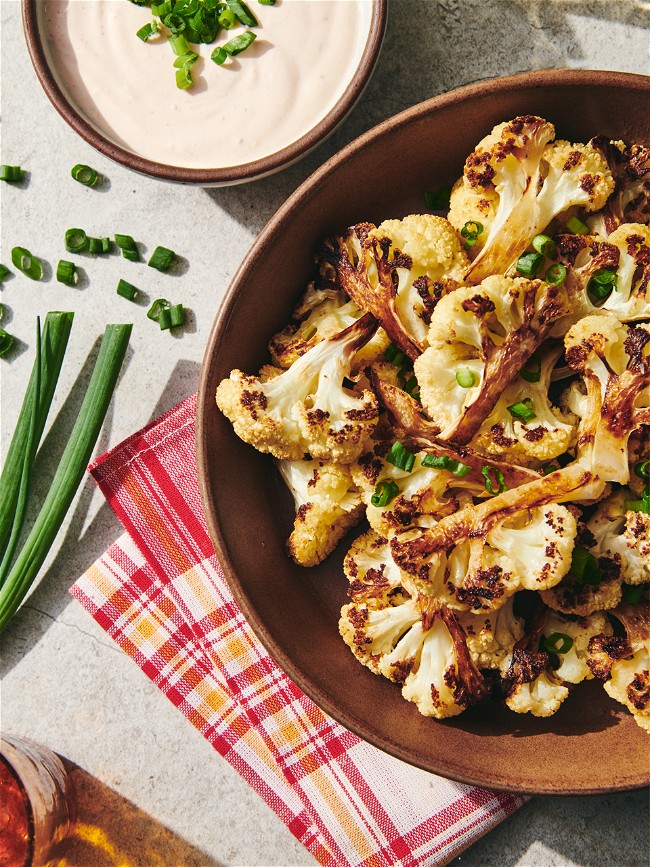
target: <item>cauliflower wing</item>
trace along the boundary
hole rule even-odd
[[[545,337],[554,321],[570,311],[562,288],[537,280],[493,276],[487,278],[481,286],[460,288],[440,301],[432,317],[429,333],[429,346],[414,364],[422,404],[430,418],[440,429],[440,437],[461,445],[469,442],[492,411],[501,395]],[[473,385],[461,385],[457,376],[460,369],[469,372]]]
[[[266,381],[235,370],[219,384],[216,395],[217,406],[231,422],[237,435],[260,451],[271,454],[280,459],[299,460],[307,453],[315,458],[350,463],[365,450],[378,421],[378,403],[370,389],[358,393],[343,387],[344,379],[349,376],[355,352],[369,340],[376,330],[377,322],[371,315],[367,314],[336,336],[318,343],[296,361],[289,369]]]
[[[348,530],[363,518],[364,508],[360,493],[354,484],[348,467],[324,461],[278,461],[278,469],[293,497],[296,510],[294,528],[286,543],[287,552],[297,564],[305,566],[315,566],[331,553]]]

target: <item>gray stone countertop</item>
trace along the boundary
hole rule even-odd
[[[1,360],[3,442],[6,447],[31,365],[35,316],[51,309],[73,309],[77,315],[51,418],[58,418],[47,434],[53,453],[58,452],[96,341],[107,322],[134,318],[133,349],[95,453],[103,452],[196,390],[202,354],[217,306],[239,262],[272,213],[315,168],[347,142],[390,115],[431,96],[475,80],[533,69],[562,66],[649,73],[650,5],[640,0],[463,0],[392,0],[384,46],[374,77],[353,113],[329,140],[300,163],[254,184],[224,189],[173,186],[133,174],[91,150],[59,117],[42,91],[31,66],[22,33],[19,0],[1,0],[1,162],[25,166],[29,181],[16,187],[2,183],[0,261],[6,262],[14,245],[26,246],[53,266],[63,254],[63,231],[77,224],[96,234],[126,231],[150,247],[163,243],[178,252],[188,265],[181,276],[163,275],[139,265],[133,281],[152,297],[174,296],[190,309],[188,326],[177,336],[159,332],[140,307],[133,310],[114,291],[122,270],[119,257],[83,261],[87,277],[78,289],[61,286],[50,273],[37,284],[18,274],[0,290],[5,327],[19,339],[11,360]],[[307,865],[315,862],[272,812],[67,593],[72,583],[119,535],[121,527],[90,479],[85,480],[45,566],[42,578],[2,638],[2,730],[43,742],[79,766],[86,819],[96,827],[93,850],[77,845],[67,862],[76,865]],[[458,858],[466,865],[614,865],[640,867],[648,862],[648,800],[646,791],[598,797],[536,798]],[[79,162],[95,166],[109,181],[100,191],[84,188],[70,179],[70,167]]]

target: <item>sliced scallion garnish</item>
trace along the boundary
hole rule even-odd
[[[530,357],[525,365],[520,369],[519,374],[520,377],[529,382],[539,382],[541,377],[541,355],[536,350]]]
[[[475,384],[476,378],[474,372],[466,366],[458,369],[455,374],[456,381],[461,388],[470,388]]]
[[[485,481],[485,487],[488,492],[493,495],[506,491],[507,487],[503,473],[498,469],[490,465],[486,465],[482,468],[481,473]]]
[[[544,276],[544,280],[551,285],[561,285],[567,277],[567,270],[565,266],[559,263],[553,263],[547,270]]]
[[[589,281],[587,288],[588,293],[597,301],[604,301],[617,287],[618,276],[616,272],[610,269],[597,269],[594,273]]]
[[[640,601],[643,595],[644,587],[643,585],[623,585],[622,600],[625,603],[635,605]]]
[[[152,37],[158,34],[158,23],[154,20],[141,27],[136,33],[136,36],[144,42],[148,41]]]
[[[479,221],[467,221],[463,226],[460,231],[461,236],[466,240],[466,247],[469,248],[473,246],[477,241],[479,235],[483,233],[484,227]]]
[[[554,257],[556,252],[556,244],[550,236],[543,234],[538,234],[533,239],[531,243],[535,251],[548,258]]]
[[[169,310],[170,318],[170,327],[174,328],[181,326],[185,323],[185,309],[181,303],[178,303],[171,306]]]
[[[41,262],[37,257],[33,256],[31,252],[25,248],[17,246],[13,248],[11,253],[13,265],[27,276],[34,280],[40,280],[43,274],[43,270]]]
[[[371,498],[371,505],[381,508],[389,504],[399,493],[399,486],[392,480],[380,480],[377,484]]]
[[[568,231],[573,234],[584,235],[588,235],[590,231],[588,226],[576,216],[572,216],[567,221],[565,225]]]
[[[183,56],[189,53],[191,49],[187,40],[183,33],[172,34],[168,37],[168,41],[174,53],[178,56]]]
[[[15,182],[22,180],[25,171],[19,166],[13,166],[2,164],[0,167],[0,181]]]
[[[426,454],[421,462],[423,467],[428,467],[447,470],[459,478],[463,478],[471,472],[470,466],[447,456],[442,456],[430,454]]]
[[[148,262],[148,265],[162,272],[167,271],[173,262],[175,257],[175,253],[169,249],[161,246],[157,246],[154,251]]]
[[[241,24],[247,27],[254,27],[258,26],[257,20],[243,0],[226,0],[227,7],[235,16]]]
[[[406,472],[411,472],[413,468],[415,460],[415,455],[410,452],[397,440],[392,446],[386,457],[387,462]]]
[[[120,234],[115,234],[114,239],[116,244],[121,251],[124,258],[131,261],[140,261],[140,255],[135,241],[130,235]]]
[[[71,176],[75,180],[83,185],[92,187],[95,186],[98,180],[99,176],[96,170],[89,166],[84,164],[76,164],[71,170]]]
[[[175,77],[177,88],[182,90],[187,89],[192,86],[193,82],[191,71],[189,66],[184,66],[176,70]]]
[[[88,237],[85,231],[79,228],[69,228],[65,234],[65,246],[67,251],[70,252],[77,253],[85,251],[88,247]]]
[[[116,293],[122,297],[126,298],[128,300],[133,301],[136,297],[138,292],[137,288],[128,282],[122,279],[120,279],[117,286]]]
[[[599,569],[596,557],[583,547],[575,546],[573,550],[570,571],[571,576],[578,582],[583,584],[596,585],[600,583],[603,577]]]
[[[507,410],[513,418],[526,423],[537,417],[533,409],[533,402],[531,398],[524,398],[523,400],[511,405],[507,406]]]
[[[1,357],[8,353],[12,346],[14,342],[14,337],[3,329],[0,327],[0,357]]]
[[[0,283],[3,282],[6,278],[12,274],[11,270],[2,264],[0,264]]]
[[[226,30],[232,29],[237,23],[237,18],[233,12],[229,8],[224,8],[220,13],[217,20],[220,27]]]
[[[544,639],[544,648],[551,653],[560,654],[567,654],[574,644],[572,637],[564,633],[556,632]]]
[[[227,56],[234,56],[242,52],[251,45],[256,38],[256,35],[250,31],[246,31],[240,34],[214,50],[211,57],[218,65],[222,65]]]
[[[517,261],[516,266],[516,271],[523,276],[531,278],[537,274],[543,262],[544,257],[539,253],[528,252],[521,255]]]
[[[154,301],[149,309],[146,316],[154,321],[158,321],[161,311],[169,309],[171,305],[167,300],[163,298],[159,298]]]
[[[66,260],[60,260],[57,266],[56,275],[56,279],[57,281],[69,286],[74,286],[77,281],[76,267],[74,263]]]

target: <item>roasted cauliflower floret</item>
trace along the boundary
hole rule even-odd
[[[554,127],[543,119],[533,116],[523,116],[498,126],[483,140],[466,160],[463,184],[476,190],[476,202],[484,201],[486,192],[494,192],[498,197],[497,211],[489,226],[489,232],[465,278],[468,283],[480,283],[489,275],[507,273],[526,249],[534,236],[546,228],[557,215],[577,206],[588,212],[598,211],[614,189],[614,180],[606,160],[600,151],[592,146],[552,140],[555,134]],[[452,204],[450,218],[456,220],[456,210]],[[482,221],[478,208],[473,220]],[[464,215],[468,210],[466,205],[462,209]]]
[[[628,707],[639,726],[650,732],[650,605],[646,602],[635,605],[624,605],[612,612],[623,624],[627,636],[617,636],[599,635],[591,639],[589,646],[589,658],[588,663],[594,675],[605,680],[604,688],[611,697]]]
[[[498,454],[524,464],[532,460],[545,462],[550,461],[567,451],[574,437],[574,417],[564,414],[551,404],[548,395],[553,368],[563,350],[560,346],[551,349],[536,357],[531,368],[538,377],[537,381],[527,381],[518,374],[507,387],[471,442],[471,447],[480,453],[492,455]]]
[[[269,350],[275,365],[287,369],[302,355],[322,340],[331,338],[351,325],[364,314],[341,290],[333,286],[318,288],[311,284],[294,311],[293,316],[294,321],[273,337],[269,344]],[[379,358],[390,343],[388,336],[380,327],[367,344],[359,349],[354,360],[354,368],[365,366]]]
[[[540,344],[555,320],[569,311],[561,288],[536,280],[491,276],[480,287],[462,287],[440,301],[432,317],[429,333],[429,347],[414,363],[422,404],[431,419],[440,429],[440,437],[461,444],[468,443],[495,407],[500,396]]]
[[[599,504],[596,512],[587,523],[588,530],[593,534],[595,541],[592,552],[599,556],[606,557],[620,564],[622,578],[625,583],[633,585],[650,582],[650,515],[626,509],[626,500],[634,499],[626,489],[621,489]]]
[[[345,387],[344,379],[349,376],[355,353],[374,333],[377,321],[366,314],[362,319],[332,338],[320,342],[303,355],[285,372],[265,382],[236,370],[220,383],[216,395],[217,405],[231,422],[237,435],[260,451],[269,453],[280,459],[297,460],[307,453],[315,458],[350,463],[364,451],[377,424],[378,408],[376,397],[369,389],[358,393]]]
[[[474,662],[479,669],[500,669],[506,657],[511,654],[515,643],[521,639],[524,633],[523,620],[513,613],[514,597],[510,597],[498,610],[485,612],[480,615],[456,611],[456,618],[464,630],[469,651]]]
[[[552,504],[527,509],[516,505],[517,493],[529,486],[524,486],[476,506],[467,506],[428,529],[410,529],[391,538],[391,549],[395,562],[410,577],[421,593],[433,596],[451,607],[478,613],[501,607],[518,589],[541,590],[556,585],[569,570],[577,523],[570,511],[563,506]]]
[[[547,651],[554,652],[559,664],[554,669],[554,676],[568,683],[575,684],[594,678],[588,664],[589,656],[589,643],[595,635],[613,635],[612,627],[604,612],[595,612],[586,617],[582,617],[575,620],[561,615],[554,611],[548,611],[543,628],[543,635],[548,644]]]
[[[363,518],[364,506],[359,492],[353,482],[348,468],[331,462],[298,460],[294,461],[278,461],[278,468],[294,499],[296,515],[293,531],[286,543],[287,551],[294,561],[303,566],[315,566],[331,553],[348,530]]]
[[[339,626],[342,636],[355,655],[375,673],[380,673],[401,685],[404,698],[415,703],[422,715],[443,718],[458,715],[467,707],[484,698],[487,692],[483,679],[473,663],[465,642],[464,634],[453,613],[432,599],[412,598],[397,594],[391,597],[383,608],[371,609],[366,606],[350,604],[343,607]]]
[[[575,390],[572,402],[573,411],[581,415],[577,444],[577,457],[579,462],[594,469],[602,481],[627,484],[629,477],[628,440],[633,431],[650,422],[650,326],[640,324],[634,327],[627,327],[611,315],[584,317],[570,329],[565,338],[565,353],[568,365],[580,375],[586,392],[582,402],[577,399]]]
[[[650,149],[647,145],[637,144],[627,145],[621,141],[612,141],[604,136],[597,136],[589,143],[595,148],[601,151],[608,164],[615,181],[615,188],[600,212],[589,218],[589,224],[594,231],[606,237],[614,231],[622,222],[650,223]]]
[[[344,559],[344,570],[349,582],[348,594],[355,604],[363,603],[369,607],[380,607],[391,592],[397,589],[405,595],[415,593],[414,589],[405,579],[392,557],[388,539],[371,528],[354,541]]]

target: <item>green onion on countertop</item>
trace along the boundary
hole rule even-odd
[[[39,259],[32,255],[30,251],[25,248],[17,246],[12,249],[12,264],[27,276],[34,280],[40,280],[43,275],[43,270],[42,265]]]
[[[2,283],[7,277],[11,275],[11,270],[2,264],[0,264],[0,283]]]
[[[66,260],[60,260],[57,266],[56,275],[56,280],[59,282],[69,286],[74,286],[77,281],[77,273],[75,264]]]
[[[25,171],[19,166],[13,166],[2,164],[0,167],[0,181],[15,182],[22,180]]]
[[[76,164],[71,170],[71,177],[83,185],[92,187],[96,185],[99,178],[97,171],[89,166],[84,164]]]
[[[172,264],[175,258],[175,253],[169,249],[158,245],[148,261],[148,265],[162,272],[167,271]]]
[[[65,247],[68,252],[78,253],[86,250],[89,244],[89,240],[85,231],[79,228],[69,228],[65,234]]]
[[[132,325],[107,325],[94,368],[81,407],[53,479],[33,525],[22,545],[18,548],[30,490],[30,479],[43,430],[63,359],[73,317],[73,313],[52,313],[47,316],[43,332],[39,331],[34,366],[0,480],[0,632],[5,628],[28,592],[46,558],[84,475],[107,411],[124,359],[132,329]]]
[[[12,346],[13,346],[14,340],[13,336],[4,330],[5,329],[0,328],[0,357],[1,357],[8,353]]]
[[[121,251],[124,258],[131,261],[140,261],[140,254],[135,241],[130,235],[122,234],[115,234],[114,239],[116,244]]]
[[[120,279],[117,286],[116,293],[122,297],[126,298],[128,300],[133,301],[137,298],[138,291],[136,287],[130,283],[122,279]]]

